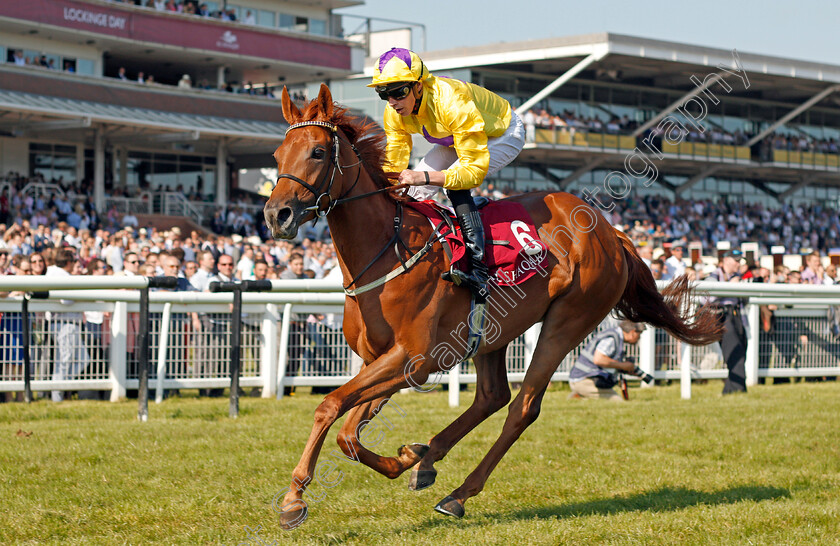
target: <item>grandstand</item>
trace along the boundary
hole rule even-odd
[[[521,189],[544,187],[579,192],[601,186],[610,171],[626,171],[626,159],[638,173],[655,169],[656,176],[638,176],[637,192],[695,199],[729,199],[777,205],[781,203],[837,203],[840,196],[840,129],[840,66],[607,33],[424,52],[423,59],[434,73],[477,83],[507,98],[522,114],[531,109],[537,118],[534,134],[516,163],[497,175],[495,183]],[[371,51],[364,74],[331,85],[336,99],[381,120],[384,104],[364,87],[378,52]],[[670,123],[685,133],[683,138],[662,139]],[[653,158],[647,166],[636,149]],[[422,141],[415,146],[421,153],[425,150]]]
[[[361,3],[343,0],[311,1],[244,0],[236,3],[188,0],[175,3],[182,12],[160,11],[148,2],[109,2],[94,0],[38,0],[37,2],[0,2],[0,53],[5,62],[0,64],[0,172],[43,182],[55,181],[93,195],[100,213],[115,205],[121,212],[185,214],[209,223],[213,212],[202,207],[204,201],[224,205],[238,188],[239,171],[272,165],[270,155],[281,140],[286,125],[272,91],[285,84],[300,98],[305,81],[340,79],[362,69],[363,52],[356,45],[342,38],[341,21],[331,10]]]

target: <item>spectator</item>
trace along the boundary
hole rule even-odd
[[[177,86],[182,89],[189,89],[193,86],[192,85],[191,79],[189,74],[184,74],[178,83]]]
[[[209,291],[209,284],[213,279],[216,261],[212,252],[206,250],[199,253],[198,269],[192,277],[189,277],[190,283],[198,290],[204,292]]]
[[[677,243],[673,243],[671,250],[671,256],[664,262],[665,269],[662,276],[662,280],[671,280],[684,274],[686,270],[686,266],[683,259],[684,253],[684,247]]]
[[[805,259],[807,265],[801,273],[801,280],[803,284],[807,284],[820,285],[824,284],[824,269],[821,263],[819,252],[812,252]]]
[[[243,280],[249,280],[254,278],[254,255],[253,248],[249,245],[245,245],[242,255],[237,265],[235,274],[238,279]]]
[[[530,109],[526,111],[522,119],[526,129],[526,143],[532,143],[536,142],[536,117],[533,111]]]
[[[128,81],[128,78],[126,74],[126,69],[123,67],[119,67],[118,72],[118,74],[117,78],[124,81]]]
[[[280,279],[304,279],[308,278],[304,271],[304,266],[303,255],[299,253],[295,253],[290,256],[288,263],[288,268],[280,277]]]
[[[251,10],[247,10],[246,15],[243,19],[243,23],[247,25],[256,25],[256,19],[254,15]]]
[[[650,269],[652,275],[655,280],[662,280],[663,274],[664,264],[661,259],[656,259],[651,262]]]
[[[746,336],[747,326],[743,312],[743,304],[741,299],[732,297],[721,297],[708,300],[717,310],[724,327],[724,333],[720,343],[723,354],[729,373],[724,386],[723,395],[747,391],[745,373],[746,346],[747,340]],[[740,282],[737,272],[742,258],[741,251],[733,250],[724,254],[717,270],[708,276],[707,280],[721,282]]]
[[[103,334],[103,330],[110,322],[110,314],[103,311],[84,311],[85,320],[83,333],[85,345],[91,358],[88,367],[84,375],[88,376],[106,365],[108,353],[106,343],[108,337]],[[104,261],[98,258],[94,258],[86,265],[85,274],[93,276],[105,276],[107,272],[107,267]],[[98,400],[103,398],[107,391],[100,391],[88,390],[79,392],[79,399],[85,399]]]
[[[268,277],[269,267],[267,262],[263,259],[257,259],[254,263],[254,280],[266,280]]]
[[[60,313],[48,313],[47,320],[49,321],[51,334],[56,341],[56,349],[55,368],[52,376],[53,382],[76,379],[87,366],[90,358],[81,336],[82,313],[76,312],[62,312]],[[74,251],[70,249],[60,249],[56,256],[55,265],[48,268],[46,275],[50,277],[68,277],[79,264]],[[62,402],[65,396],[65,392],[54,390],[51,397],[54,402]],[[72,301],[62,300],[62,304],[72,304]]]
[[[183,267],[183,274],[186,279],[189,280],[197,273],[198,269],[198,265],[195,261],[189,260],[191,261],[185,261]],[[191,280],[189,284],[192,284]]]

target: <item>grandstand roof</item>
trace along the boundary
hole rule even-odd
[[[609,55],[598,63],[602,66],[616,64],[624,73],[624,79],[650,77],[652,72],[660,69],[665,61],[671,68],[667,73],[659,75],[659,79],[681,77],[681,81],[690,87],[689,76],[697,74],[695,69],[680,70],[679,65],[714,67],[721,63],[728,67],[732,65],[732,50],[609,33],[597,33],[584,35],[507,43],[425,52],[422,58],[434,69],[503,65],[508,68],[525,70],[548,75],[561,73],[575,63],[576,59],[604,49]],[[757,85],[776,77],[840,84],[840,66],[738,51],[740,61],[749,75],[751,85],[755,76]],[[622,56],[621,62],[612,63],[610,56]],[[823,88],[824,84],[814,88]]]
[[[95,123],[115,124],[142,128],[199,132],[203,134],[247,138],[264,138],[280,140],[288,125],[284,123],[278,123],[167,112],[119,105],[115,105],[10,91],[0,89],[0,110],[17,111],[61,118],[86,118]]]
[[[698,91],[698,82],[708,75],[729,71],[725,78],[733,90],[722,95],[719,87],[713,88],[731,112],[751,112],[757,142],[785,122],[784,115],[791,114],[790,120],[804,111],[817,116],[824,127],[840,127],[840,65],[771,56],[723,48],[702,46],[605,32],[600,33],[424,52],[421,56],[432,71],[467,69],[484,76],[513,82],[504,92],[519,94],[523,100],[537,94],[524,108],[529,108],[545,97],[551,96],[564,75],[578,84],[644,93],[657,99],[643,107],[650,112],[669,112],[687,98]],[[715,176],[744,180],[774,196],[779,194],[766,189],[765,182],[799,187],[803,185],[840,186],[837,165],[817,166],[757,162],[751,157],[727,160],[669,156],[659,165],[663,172],[660,179],[668,188],[667,175],[689,177],[714,170]],[[604,169],[620,169],[628,152],[617,150],[607,153],[555,144],[528,145],[519,158],[520,162],[577,171],[593,164]],[[741,66],[748,81],[738,81],[733,67]],[[372,75],[374,59],[368,59],[364,75]]]

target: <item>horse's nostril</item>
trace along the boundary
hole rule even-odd
[[[281,226],[285,224],[292,214],[292,210],[288,207],[285,207],[278,210],[276,214],[276,219],[277,225]]]

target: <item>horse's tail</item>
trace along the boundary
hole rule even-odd
[[[634,322],[644,322],[656,327],[663,328],[677,338],[692,345],[703,345],[721,340],[723,328],[713,310],[706,306],[699,307],[691,318],[690,316],[693,291],[687,277],[683,275],[675,279],[660,293],[649,269],[637,253],[631,240],[623,233],[615,231],[622,244],[628,268],[628,280],[624,291],[616,309],[625,317]]]

